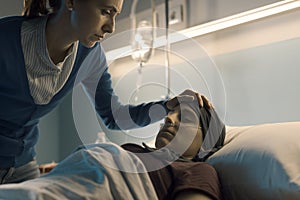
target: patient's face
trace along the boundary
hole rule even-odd
[[[181,155],[188,159],[192,159],[197,155],[200,148],[202,144],[202,132],[199,123],[199,117],[192,108],[188,105],[184,103],[177,107],[173,111],[169,112],[165,119],[165,121],[160,130],[156,138],[155,144],[156,148],[161,148],[169,144],[171,148],[182,147],[188,147],[186,151]]]

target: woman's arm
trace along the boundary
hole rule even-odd
[[[152,123],[160,120],[166,115],[167,109],[165,105],[166,101],[160,101],[145,103],[137,105],[122,104],[117,96],[114,92],[112,85],[111,76],[108,71],[108,68],[104,52],[100,45],[94,50],[93,50],[83,63],[80,74],[85,74],[81,82],[83,86],[85,91],[94,107],[98,115],[104,123],[109,129],[121,130],[126,130],[134,128],[142,127]]]
[[[96,90],[95,101],[95,107],[97,112],[104,122],[108,128],[113,129],[120,129],[124,130],[134,128],[142,127],[162,119],[166,114],[165,101],[160,101],[145,103],[137,105],[130,105],[128,104],[124,105],[120,103],[119,98],[115,94],[112,87],[111,78],[110,74],[106,70],[101,77]]]

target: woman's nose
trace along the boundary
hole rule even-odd
[[[102,32],[109,33],[113,33],[115,30],[115,20],[116,19],[112,18],[111,19],[107,21],[104,25],[102,29],[104,31]]]

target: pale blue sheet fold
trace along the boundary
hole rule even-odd
[[[77,150],[64,160],[48,174],[36,179],[17,184],[0,185],[0,199],[12,200],[59,200],[70,199],[75,200],[88,199],[90,200],[103,199],[107,200],[112,199],[122,199],[127,200],[134,199],[153,200],[158,199],[149,177],[147,173],[134,173],[137,172],[146,171],[144,165],[135,155],[124,150],[117,145],[110,143],[94,144],[83,147],[79,147]]]

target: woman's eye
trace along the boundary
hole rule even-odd
[[[104,9],[100,11],[103,13],[101,14],[106,15],[111,15],[111,10],[105,9]]]

